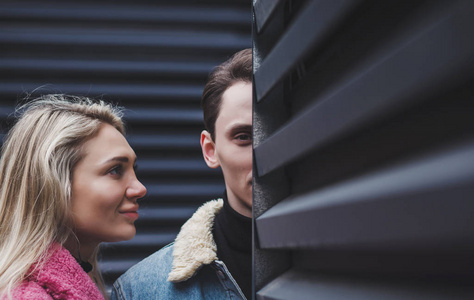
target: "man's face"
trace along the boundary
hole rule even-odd
[[[224,93],[222,97],[220,110],[215,125],[215,141],[213,141],[208,132],[204,131],[201,136],[201,143],[205,160],[209,167],[214,168],[220,166],[223,172],[229,203],[233,209],[243,215],[250,217],[252,216],[252,84],[240,81],[230,86]]]

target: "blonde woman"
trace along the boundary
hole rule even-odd
[[[105,295],[102,279],[96,263],[97,248],[102,241],[113,242],[131,239],[135,234],[134,221],[139,217],[137,200],[146,194],[146,188],[137,180],[134,169],[136,157],[124,137],[124,127],[119,110],[103,102],[94,102],[86,98],[60,95],[46,95],[22,108],[23,113],[8,135],[3,146],[0,163],[0,299],[103,299]]]

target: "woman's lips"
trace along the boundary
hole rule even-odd
[[[127,217],[131,219],[136,220],[138,219],[139,215],[137,211],[129,211],[125,212],[121,212],[121,214],[126,216]]]

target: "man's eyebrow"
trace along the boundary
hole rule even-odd
[[[233,125],[229,127],[228,132],[245,131],[252,131],[252,125],[250,124],[246,124],[236,123],[238,124],[233,124]]]

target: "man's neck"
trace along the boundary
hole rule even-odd
[[[228,202],[232,209],[243,216],[250,218],[252,217],[252,208],[245,205],[243,201],[238,198],[230,189],[226,190]]]

